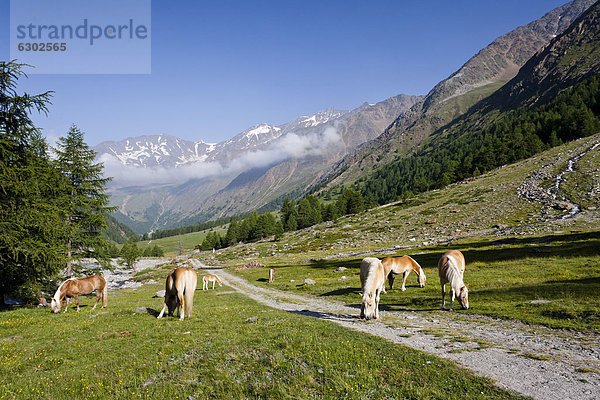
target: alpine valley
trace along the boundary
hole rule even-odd
[[[113,205],[119,207],[115,217],[139,233],[172,227],[188,225],[259,209],[275,209],[286,196],[297,198],[309,192],[333,190],[341,185],[372,188],[381,204],[403,193],[382,187],[387,172],[391,176],[402,170],[404,161],[452,144],[447,141],[469,132],[482,121],[492,121],[509,108],[529,107],[539,98],[547,102],[558,94],[597,74],[598,44],[593,10],[600,6],[592,0],[575,0],[549,12],[541,18],[501,36],[466,62],[460,69],[438,84],[425,96],[399,95],[374,104],[366,103],[351,111],[329,109],[276,126],[263,123],[249,128],[227,141],[215,143],[185,141],[167,134],[129,138],[119,142],[103,142],[94,148],[108,175],[115,177],[109,188]],[[429,177],[442,185],[462,177],[457,169],[454,175]]]

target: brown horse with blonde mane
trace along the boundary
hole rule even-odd
[[[165,291],[165,300],[161,311],[158,318],[162,318],[166,308],[168,307],[168,314],[171,315],[177,310],[181,321],[185,317],[190,318],[192,313],[194,293],[197,285],[197,272],[191,268],[177,268],[170,271],[167,277]]]
[[[468,285],[465,284],[463,280],[463,276],[465,268],[465,259],[462,253],[457,250],[450,250],[443,254],[438,263],[438,270],[440,279],[442,294],[442,301],[441,310],[445,309],[445,284],[450,282],[451,290],[451,298],[450,311],[453,311],[453,302],[456,297],[463,309],[469,309],[468,292]]]
[[[63,312],[67,312],[69,303],[71,297],[74,298],[77,308],[78,313],[80,310],[78,300],[78,295],[86,295],[96,291],[96,301],[92,309],[93,311],[95,309],[99,301],[102,300],[102,308],[105,308],[107,304],[107,288],[106,281],[102,276],[96,275],[85,277],[86,278],[71,278],[61,284],[57,290],[51,302],[51,310],[55,313],[60,313],[62,306],[62,300],[67,297],[66,305]]]
[[[403,277],[401,291],[406,291],[405,285],[408,277],[411,271],[414,271],[417,276],[418,284],[422,289],[425,285],[426,277],[424,272],[420,265],[410,256],[406,255],[401,257],[387,257],[382,260],[385,275],[388,279],[390,287],[390,290],[393,289],[395,275],[399,274],[403,274]],[[385,293],[385,288],[382,292]]]
[[[202,277],[203,285],[203,290],[208,290],[208,286],[209,282],[212,282],[212,288],[214,291],[215,283],[217,283],[221,287],[222,287],[222,283],[220,279],[217,275],[205,275]]]

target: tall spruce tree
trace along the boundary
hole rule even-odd
[[[57,156],[56,163],[66,179],[63,186],[65,221],[68,232],[66,245],[67,259],[65,275],[70,278],[74,270],[81,268],[80,259],[85,258],[94,258],[104,262],[107,260],[102,255],[106,253],[100,250],[108,246],[101,234],[107,226],[105,216],[115,209],[108,206],[110,196],[105,193],[106,184],[113,178],[104,178],[103,173],[103,164],[95,162],[96,154],[84,141],[84,133],[73,124],[65,136],[60,138],[55,151]]]
[[[64,239],[66,235],[62,219],[59,188],[63,178],[50,160],[47,151],[47,146],[39,131],[31,121],[30,114],[34,112],[47,113],[51,92],[35,95],[24,94],[19,95],[16,90],[18,78],[27,77],[23,71],[25,65],[14,62],[0,62],[0,306],[4,303],[5,295],[25,290],[30,294],[39,284],[59,271],[64,261]]]

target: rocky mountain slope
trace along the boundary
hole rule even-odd
[[[505,98],[508,105],[512,105],[525,103],[529,106],[539,103],[543,103],[552,98],[562,91],[591,76],[598,76],[600,72],[600,2],[597,2],[572,23],[570,28],[554,39],[526,63],[515,78],[502,88],[490,98],[490,102]]]
[[[457,71],[434,87],[421,103],[416,104],[410,111],[399,116],[378,138],[359,147],[328,172],[322,182],[328,182],[328,187],[353,181],[363,175],[363,171],[369,171],[390,161],[395,157],[401,157],[410,154],[420,147],[432,133],[464,113],[472,106],[492,93],[514,77],[527,60],[563,31],[578,17],[593,4],[595,0],[574,0],[549,12],[541,18],[501,36],[469,60]]]
[[[167,135],[144,136],[117,142],[105,142],[95,147],[100,159],[108,166],[108,173],[116,175],[110,189],[114,205],[120,207],[116,217],[140,233],[153,229],[204,221],[212,218],[254,210],[287,194],[304,191],[326,169],[358,145],[375,137],[400,114],[423,99],[418,96],[399,95],[375,104],[364,104],[351,111],[327,109],[310,116],[301,117],[280,126],[265,124],[255,125],[226,141],[214,144],[186,141]]]

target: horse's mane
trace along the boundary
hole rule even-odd
[[[363,298],[368,295],[369,291],[371,290],[375,291],[376,287],[371,288],[374,284],[374,282],[373,282],[376,278],[376,274],[374,270],[376,270],[378,266],[379,265],[375,262],[369,262],[368,272],[367,274],[367,278],[362,289],[363,289]]]
[[[61,290],[67,282],[78,279],[76,278],[70,278],[61,283],[61,284],[58,288],[53,297],[55,299],[58,301],[60,300]]]
[[[464,286],[463,278],[463,274],[460,270],[457,260],[451,254],[446,257],[446,262],[444,265],[444,272],[448,280],[453,288],[455,287]]]
[[[419,275],[423,273],[423,270],[419,263],[411,257],[410,256],[406,256],[411,260],[412,265],[417,267],[416,271],[414,272],[418,272]]]

